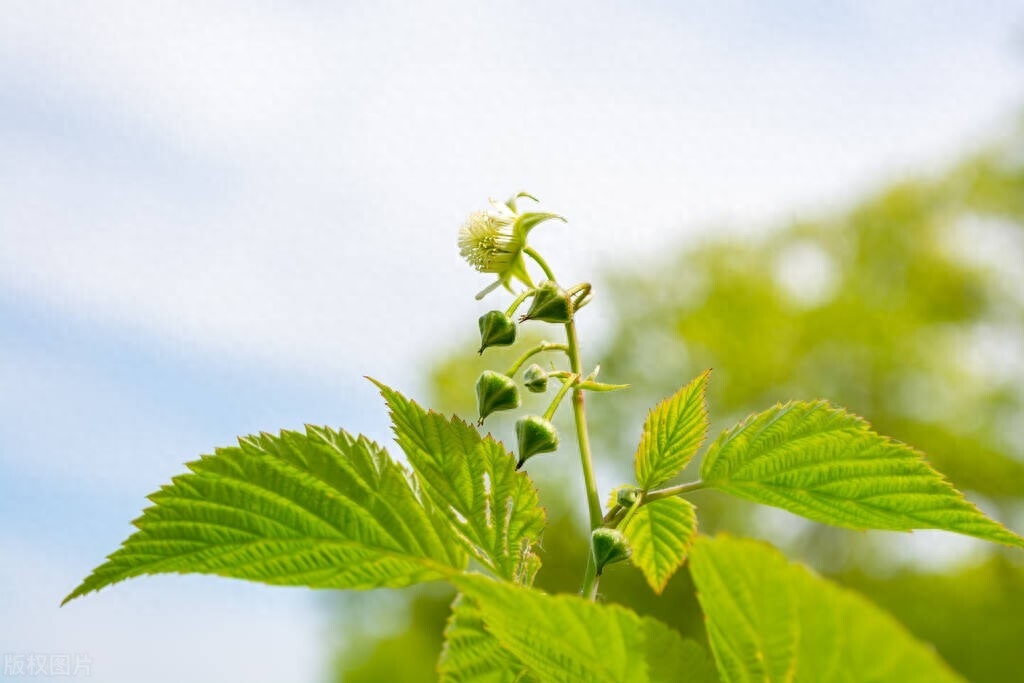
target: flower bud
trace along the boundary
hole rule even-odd
[[[515,343],[517,330],[514,322],[504,312],[497,310],[492,310],[480,317],[478,323],[481,340],[481,345],[479,350],[480,354],[487,348],[493,346],[507,346]]]
[[[572,304],[566,292],[555,283],[550,281],[544,281],[536,290],[533,296],[530,308],[521,320],[537,320],[554,323],[567,323],[571,321],[573,313]]]
[[[615,505],[625,508],[629,508],[633,506],[639,496],[641,489],[634,485],[626,484],[613,489],[610,502]]]
[[[624,561],[631,557],[631,549],[624,534],[620,530],[605,527],[601,527],[594,530],[592,534],[592,551],[597,573],[599,576],[606,565]]]
[[[476,384],[476,391],[481,424],[488,415],[496,411],[512,409],[519,407],[520,403],[518,388],[513,380],[507,376],[487,369],[480,375]]]
[[[521,417],[516,423],[515,428],[519,451],[519,460],[515,469],[520,469],[527,459],[537,454],[556,451],[559,444],[559,438],[556,429],[548,420],[536,415]]]
[[[543,393],[547,390],[548,374],[539,364],[532,364],[524,371],[523,378],[524,385],[531,393]]]

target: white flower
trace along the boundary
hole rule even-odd
[[[521,192],[511,198],[503,204],[491,200],[491,209],[472,213],[459,231],[458,243],[460,254],[472,267],[481,272],[497,274],[498,278],[494,283],[480,293],[477,298],[481,298],[499,285],[503,285],[511,291],[511,282],[514,277],[529,287],[533,287],[533,283],[526,268],[523,253],[528,232],[539,223],[552,218],[563,219],[555,214],[529,212],[520,214],[516,205],[518,198],[527,197],[536,201],[531,195]]]
[[[516,216],[510,212],[496,209],[474,212],[460,229],[458,242],[461,256],[478,271],[503,275],[520,255],[524,245],[522,240],[518,237],[514,226]]]

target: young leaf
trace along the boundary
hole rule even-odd
[[[632,550],[632,563],[641,569],[652,589],[659,594],[663,591],[669,579],[683,563],[696,535],[697,527],[696,509],[690,502],[678,497],[671,497],[653,501],[639,507],[623,529]]]
[[[764,543],[727,537],[712,539],[701,537],[691,552],[690,567],[706,619],[711,648],[725,683],[821,683],[965,683],[928,646],[914,639],[896,620],[860,596],[818,577],[801,565],[789,563],[779,552]]]
[[[133,524],[139,529],[63,601],[69,600],[130,577],[160,573],[205,573],[282,585],[298,585],[319,588],[356,588],[397,587],[442,578],[467,564],[466,554],[451,534],[443,517],[419,494],[405,469],[375,443],[326,428],[308,427],[305,433],[282,431],[279,436],[264,434],[239,439],[239,447],[222,448],[187,465],[191,472],[174,478],[171,483],[149,497],[153,504]]]
[[[433,411],[427,411],[389,387],[376,382],[390,409],[397,441],[422,482],[424,490],[448,519],[467,550],[480,562],[503,578],[530,585],[539,565],[539,559],[533,550],[545,526],[545,512],[539,505],[536,490],[526,474],[515,470],[515,458],[490,436],[482,438],[475,428],[455,416],[449,419]]]
[[[1024,540],[990,519],[969,502],[923,459],[923,455],[906,445],[874,433],[862,419],[823,401],[786,403],[754,416],[726,431],[711,445],[702,465],[701,476],[707,485],[753,501],[776,506],[824,523],[858,529],[908,530],[930,528],[947,530],[1009,545],[1024,546]]]
[[[531,683],[535,680],[518,660],[503,648],[495,637],[486,631],[481,613],[471,599],[460,593],[452,604],[452,611],[444,633],[445,640],[438,664],[438,670],[441,683]]]
[[[709,369],[672,396],[664,400],[651,410],[645,422],[635,459],[635,469],[638,485],[646,490],[659,485],[677,475],[693,457],[706,435],[708,424],[705,397],[706,384],[710,371]]]
[[[637,614],[620,606],[595,603],[574,595],[550,596],[532,589],[495,581],[481,575],[467,574],[453,578],[457,586],[476,601],[486,629],[494,635],[504,648],[543,681],[574,683],[581,681],[612,683],[666,683],[684,680],[700,683],[711,683],[718,679],[708,676],[706,658],[698,645],[686,640],[660,622]],[[682,667],[692,666],[694,677],[690,678]]]

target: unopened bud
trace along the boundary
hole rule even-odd
[[[515,343],[517,331],[516,324],[504,312],[497,310],[492,310],[480,317],[478,323],[481,341],[479,353],[492,346],[507,346]]]
[[[627,484],[615,488],[612,493],[612,501],[614,504],[624,508],[629,508],[633,506],[639,496],[641,489],[634,485]]]
[[[489,415],[495,411],[513,409],[519,407],[520,401],[518,389],[514,381],[509,377],[487,369],[480,375],[476,384],[476,390],[480,420],[481,423]]]
[[[523,378],[524,385],[531,393],[543,393],[547,390],[548,378],[548,374],[539,364],[532,364],[524,371]]]
[[[630,559],[631,549],[625,536],[620,530],[605,527],[601,527],[594,530],[592,534],[592,551],[597,573],[601,574],[605,566]]]
[[[518,443],[519,457],[516,469],[520,469],[527,459],[537,454],[556,451],[559,445],[559,439],[557,431],[550,421],[540,416],[532,415],[520,418],[516,423],[515,428]]]
[[[571,301],[565,291],[555,283],[550,281],[545,281],[536,289],[528,312],[523,316],[522,320],[537,320],[554,323],[567,323],[571,321],[573,312]]]

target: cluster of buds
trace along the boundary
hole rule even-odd
[[[568,390],[613,391],[626,386],[596,382],[597,369],[585,378],[579,374],[579,359],[575,349],[574,315],[590,300],[591,286],[584,283],[565,289],[558,284],[546,263],[527,243],[528,233],[539,223],[552,219],[565,220],[555,214],[518,211],[517,201],[523,198],[536,199],[527,193],[519,193],[502,204],[492,201],[492,208],[472,214],[459,232],[460,254],[478,271],[495,274],[498,278],[476,296],[479,300],[501,285],[514,295],[513,284],[516,280],[526,287],[506,310],[491,310],[479,317],[480,355],[488,348],[513,345],[517,338],[517,322],[538,321],[566,326],[570,344],[543,342],[520,357],[505,374],[486,369],[475,383],[480,423],[496,411],[519,409],[521,401],[516,375],[527,359],[542,351],[559,350],[569,355],[572,371],[549,369],[532,362],[522,373],[522,385],[531,393],[545,393],[552,378],[562,384],[543,415],[524,415],[515,422],[515,432],[518,448],[517,471],[532,456],[557,451],[560,437],[551,420]],[[592,563],[598,577],[607,565],[629,559],[631,552],[625,536],[617,529],[604,526],[594,529],[591,540]],[[633,509],[639,500],[640,491],[634,487],[624,487],[616,492],[615,504]],[[525,255],[535,260],[547,278],[535,286],[526,265]],[[514,320],[515,310],[529,298],[530,303],[525,314]]]
[[[460,254],[478,271],[496,274],[497,280],[479,294],[480,299],[501,284],[511,292],[516,280],[526,287],[507,311],[492,310],[479,317],[478,324],[480,336],[479,354],[489,348],[513,345],[517,338],[517,323],[513,317],[518,306],[529,297],[530,306],[517,322],[538,321],[559,324],[569,324],[581,302],[550,278],[535,286],[525,263],[524,255],[532,255],[527,245],[527,235],[537,225],[550,219],[565,220],[555,214],[536,212],[520,212],[516,203],[522,198],[537,200],[527,193],[519,193],[502,204],[492,201],[491,209],[472,214],[462,228],[459,237]],[[566,373],[550,373],[534,362],[523,372],[523,385],[532,393],[546,393],[550,376],[558,376],[563,380],[562,387],[544,415],[528,415],[517,419],[515,429],[518,445],[518,469],[533,455],[557,451],[559,444],[558,432],[550,420],[565,392],[579,381],[580,377]],[[482,373],[475,384],[480,423],[495,411],[517,409],[521,404],[518,386],[514,378],[521,362],[504,375],[490,370]],[[530,354],[550,348],[566,350],[566,346],[550,344],[534,350]]]

